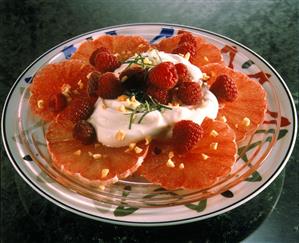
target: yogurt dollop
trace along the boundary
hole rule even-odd
[[[129,127],[131,111],[124,109],[126,107],[135,107],[141,104],[137,101],[133,102],[129,99],[122,101],[118,99],[103,99],[99,97],[95,105],[95,109],[88,121],[95,127],[98,141],[106,146],[115,147],[127,146],[131,143],[135,143],[149,137],[166,136],[170,136],[173,125],[180,120],[191,120],[200,125],[206,116],[214,120],[218,112],[218,103],[217,99],[208,89],[204,89],[204,95],[202,103],[196,106],[170,106],[171,109],[162,109],[161,111],[155,110],[145,115],[140,123],[139,122],[143,113],[135,114],[131,127]],[[202,73],[199,68],[195,66],[183,57],[179,55],[155,51],[140,54],[144,57],[146,57],[153,62],[157,61],[157,63],[162,62],[169,61],[175,64],[182,63],[186,65],[192,81],[201,83]],[[114,72],[119,75],[129,64],[124,64]]]

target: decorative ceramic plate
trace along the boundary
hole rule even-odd
[[[73,38],[60,44],[48,51],[36,60],[22,73],[13,86],[8,96],[3,110],[2,121],[2,134],[5,147],[12,164],[24,180],[35,190],[49,200],[65,209],[80,215],[105,222],[125,225],[148,226],[172,225],[196,221],[219,215],[243,204],[254,197],[266,188],[279,174],[285,166],[294,147],[297,129],[297,120],[295,106],[290,93],[285,83],[276,71],[262,58],[246,47],[226,37],[204,30],[186,26],[163,24],[131,24],[111,27],[93,31]],[[156,43],[160,40],[176,34],[179,29],[184,29],[201,36],[221,50],[226,65],[247,75],[261,84],[267,92],[267,102],[268,108],[264,122],[258,129],[254,135],[243,144],[239,145],[239,157],[236,163],[247,173],[240,170],[234,174],[238,183],[231,183],[225,186],[226,190],[217,190],[208,197],[198,197],[198,200],[178,203],[172,205],[155,205],[148,207],[130,204],[130,195],[137,189],[133,186],[124,185],[123,192],[117,197],[108,200],[104,200],[85,194],[74,186],[68,186],[58,177],[48,172],[47,161],[43,161],[47,156],[46,144],[43,136],[44,123],[32,114],[29,108],[28,99],[30,94],[28,88],[35,73],[44,65],[70,58],[81,43],[88,39],[94,39],[101,35],[130,35],[134,34],[142,36],[151,43]],[[162,188],[155,188],[152,192],[143,192],[143,199],[153,199]],[[178,196],[168,192],[168,196]]]

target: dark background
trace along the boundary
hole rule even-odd
[[[151,1],[147,0],[103,1],[44,1],[30,0],[26,1],[8,0],[0,0],[0,106],[2,110],[5,98],[10,88],[20,73],[35,59],[50,48],[63,41],[82,33],[103,27],[120,24],[142,22],[163,22],[190,25],[223,34],[247,46],[265,58],[281,75],[288,85],[298,108],[298,104],[299,22],[299,2],[295,0],[283,1],[262,0],[258,1],[177,1]],[[20,178],[11,165],[1,143],[1,242],[158,242],[162,241],[179,242],[229,242],[240,241],[246,238],[245,242],[299,242],[299,178],[298,151],[298,140],[297,145],[284,171],[267,190],[241,207],[223,215],[204,221],[181,226],[150,229],[115,226],[86,219],[65,211],[49,202],[37,194]]]

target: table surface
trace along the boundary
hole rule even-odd
[[[82,33],[103,27],[120,24],[143,22],[159,22],[183,24],[201,28],[225,35],[247,46],[265,58],[284,78],[298,106],[298,80],[299,6],[298,1],[272,1],[268,0],[254,1],[149,1],[141,0],[113,1],[67,1],[1,0],[0,5],[1,27],[0,50],[0,97],[1,109],[10,88],[18,76],[33,60],[52,47],[65,40]],[[297,141],[295,149],[284,171],[267,189],[258,196],[240,207],[222,215],[206,220],[179,226],[151,228],[140,228],[111,225],[87,219],[68,212],[44,199],[29,187],[12,168],[1,143],[1,242],[162,242],[166,241],[189,242],[236,242],[244,240],[244,242],[299,242],[299,236],[298,180],[299,172],[298,159],[295,155],[299,148]]]

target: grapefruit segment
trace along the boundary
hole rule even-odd
[[[154,184],[158,184],[167,189],[177,189],[181,188],[186,189],[203,189],[214,184],[219,178],[228,174],[236,159],[237,147],[235,141],[235,133],[226,123],[219,121],[209,119],[205,119],[201,126],[203,127],[204,133],[203,137],[197,144],[194,149],[187,153],[182,155],[176,154],[172,145],[168,142],[152,141],[148,154],[139,170],[141,175]],[[170,159],[174,163],[174,167],[169,165],[169,153],[174,151],[174,156]],[[211,135],[213,130],[217,132],[217,136]],[[216,150],[211,144],[217,144]],[[161,153],[155,153],[158,147]]]
[[[35,114],[39,115],[42,119],[46,121],[50,121],[54,119],[59,112],[51,111],[49,106],[50,100],[53,96],[64,92],[68,94],[70,99],[69,100],[70,104],[72,98],[86,95],[87,75],[95,69],[91,66],[79,60],[71,60],[58,63],[50,64],[47,65],[37,72],[30,87],[31,95],[29,102],[32,110]]]
[[[79,141],[74,139],[72,135],[73,123],[69,121],[65,121],[64,123],[51,122],[48,128],[46,135],[48,146],[48,150],[52,159],[53,165],[65,173],[74,176],[79,175],[80,178],[101,184],[106,184],[115,183],[118,179],[127,177],[138,169],[147,153],[147,146],[143,143],[138,143],[137,146],[143,150],[138,154],[133,150],[127,151],[128,147],[110,148],[98,143],[96,144],[84,145]]]
[[[114,36],[108,35],[103,35],[94,40],[88,40],[80,45],[80,46],[73,55],[71,59],[79,59],[89,64],[89,59],[93,52],[97,50],[98,48],[103,47],[109,49],[112,53],[116,55],[119,61],[124,61],[135,54],[135,53],[139,53],[147,51],[150,47],[149,43],[141,36],[134,36],[118,35]]]
[[[266,93],[262,86],[257,82],[251,79],[246,75],[242,73],[232,70],[232,69],[221,64],[208,64],[201,68],[202,72],[206,73],[211,78],[207,81],[209,85],[213,84],[219,75],[226,75],[235,81],[237,86],[238,92],[238,96],[236,100],[232,102],[224,101],[221,102],[220,107],[221,107],[218,113],[217,119],[225,119],[230,126],[235,131],[236,135],[236,140],[240,141],[246,137],[253,134],[256,130],[259,125],[263,122],[266,109],[267,105],[266,98]]]

